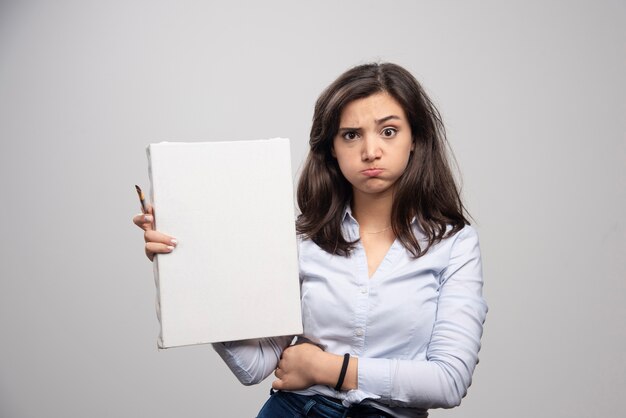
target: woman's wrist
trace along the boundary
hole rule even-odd
[[[334,388],[338,381],[344,360],[344,356],[320,351],[318,354],[319,358],[316,362],[317,366],[315,380],[317,384],[328,386]],[[358,357],[350,357],[347,367],[341,390],[347,390],[356,389],[358,386]]]

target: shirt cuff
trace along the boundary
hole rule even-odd
[[[352,390],[347,393],[350,403],[358,403],[365,399],[380,399],[383,403],[388,403],[391,397],[391,370],[393,360],[380,358],[363,358],[359,357],[358,362],[358,389]]]

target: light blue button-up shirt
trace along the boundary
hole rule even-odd
[[[476,364],[487,307],[482,295],[482,271],[478,236],[472,226],[465,226],[461,231],[435,245],[423,256],[416,260],[396,239],[373,276],[369,277],[365,251],[359,242],[350,257],[330,255],[309,239],[299,240],[299,259],[304,337],[321,346],[328,352],[341,355],[348,353],[358,358],[358,389],[338,393],[327,386],[315,386],[297,393],[308,394],[317,393],[341,399],[346,406],[364,401],[399,417],[426,417],[428,408],[457,406],[466,393]],[[274,371],[284,347],[290,343],[292,336],[214,344],[215,349],[244,384],[258,383]],[[342,224],[344,235],[349,240],[359,239],[359,225],[347,207]],[[424,237],[414,221],[416,237]]]

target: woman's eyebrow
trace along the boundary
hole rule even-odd
[[[397,120],[401,120],[401,118],[399,116],[395,115],[390,115],[379,119],[375,119],[375,123],[378,125],[379,125],[393,119]]]
[[[375,119],[374,121],[376,125],[379,125],[384,123],[390,120],[401,120],[400,116],[394,115],[390,115],[379,119]],[[342,131],[358,131],[362,129],[358,127],[357,127],[341,127],[337,130]]]

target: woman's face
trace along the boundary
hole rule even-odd
[[[403,109],[399,103],[385,91],[350,102],[343,110],[340,117],[339,130],[333,141],[332,154],[337,160],[342,173],[352,186],[354,194],[382,195],[393,192],[393,186],[406,168],[411,152],[414,148],[410,126]]]

